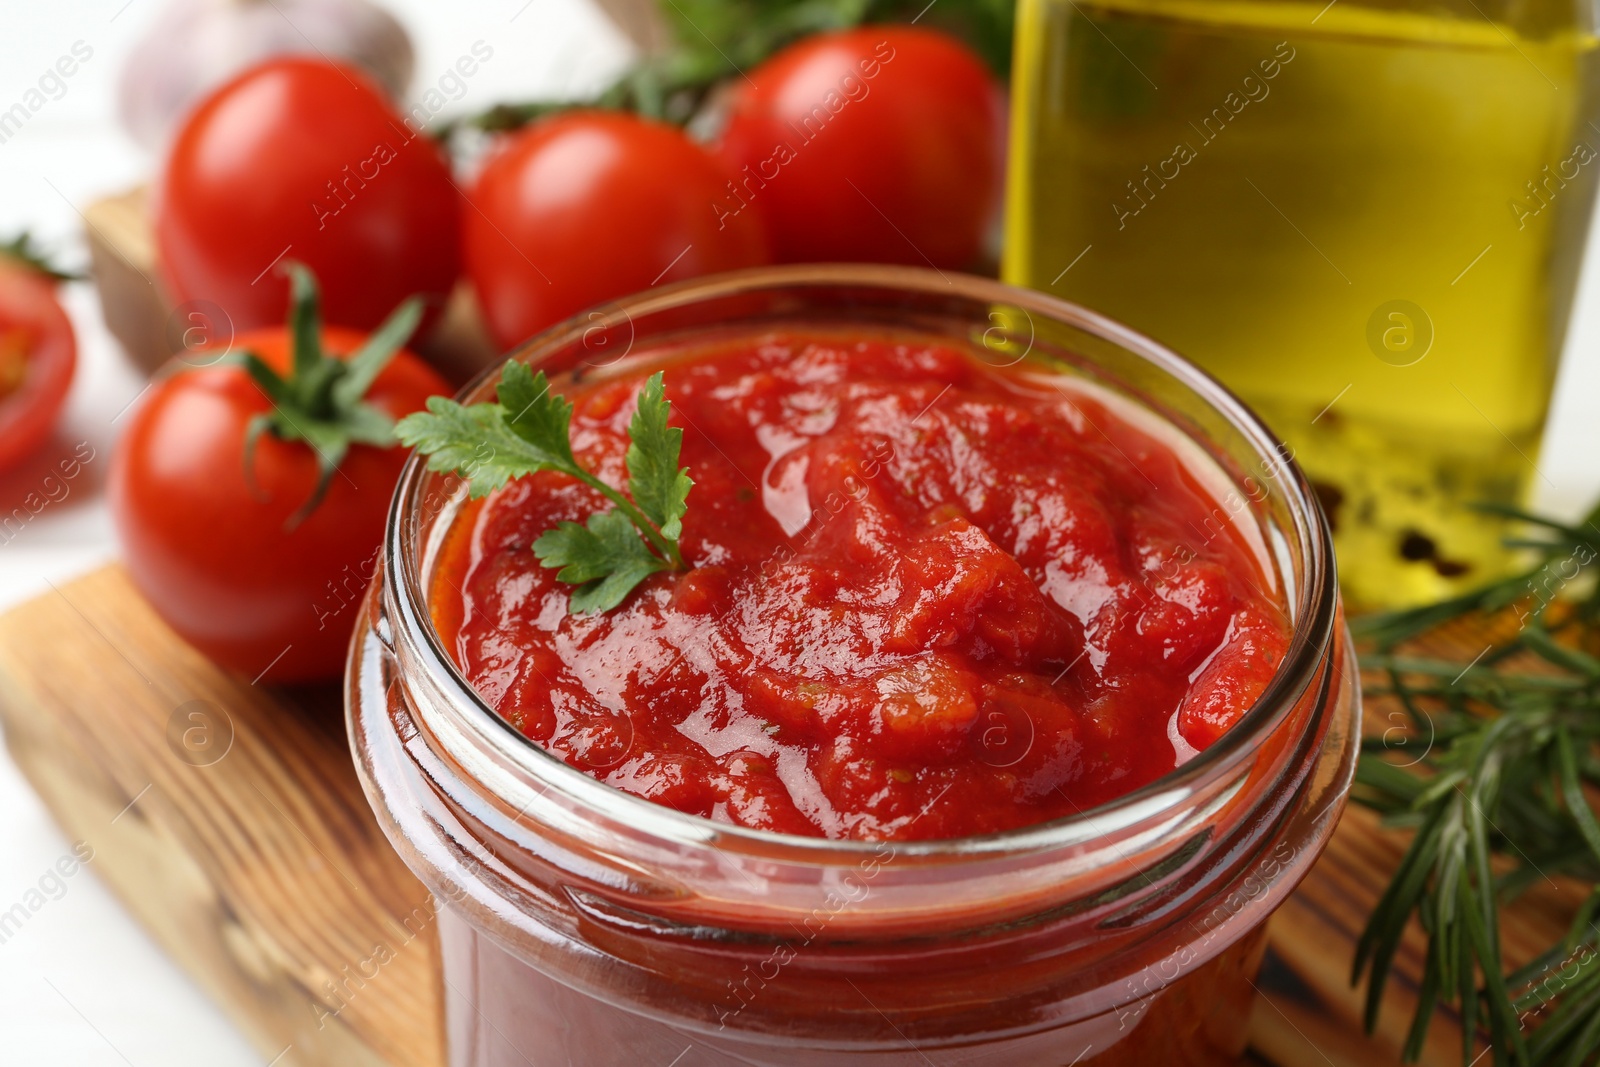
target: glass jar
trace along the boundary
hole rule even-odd
[[[987,280],[900,268],[814,266],[742,272],[651,291],[579,317],[533,340],[515,356],[552,371],[588,372],[671,340],[791,324],[909,330],[956,339],[999,364],[1027,359],[1096,390],[1189,453],[1198,476],[1216,483],[1217,523],[1235,523],[1261,547],[1294,625],[1290,651],[1260,701],[1221,740],[1164,778],[1081,816],[988,836],[913,842],[834,841],[749,830],[680,813],[614,789],[555,759],[494,714],[463,679],[434,630],[424,592],[440,540],[464,494],[459,477],[429,473],[413,458],[396,493],[382,563],[353,642],[347,692],[350,735],[362,781],[384,831],[438,903],[450,1061],[453,1067],[703,1065],[1192,1065],[1229,1063],[1243,1048],[1266,919],[1319,855],[1342,809],[1354,765],[1358,697],[1327,531],[1307,484],[1272,435],[1231,395],[1180,357],[1112,322],[1064,302]],[[487,374],[465,392],[480,399],[492,388]]]
[[[1471,507],[1479,502],[1519,503],[1532,482],[1600,169],[1600,73],[1592,3],[1566,0],[1020,0],[1015,55],[1005,279],[1090,305],[1178,349],[1236,390],[1281,433],[1317,486],[1334,526],[1346,595],[1361,606],[1425,603],[1494,577],[1508,565],[1503,522]]]

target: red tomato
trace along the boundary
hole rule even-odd
[[[899,263],[963,270],[976,262],[995,213],[1002,178],[1003,108],[1000,90],[979,58],[960,42],[939,32],[912,27],[877,25],[805,38],[733,82],[731,112],[719,145],[722,157],[738,173],[736,197],[727,199],[726,209],[742,215],[749,205],[764,210],[779,261],[856,261]]]
[[[711,155],[674,127],[619,112],[570,112],[542,121],[509,137],[480,173],[464,223],[465,263],[493,335],[507,347],[585,308],[664,282],[769,262],[764,226],[753,211],[720,221],[715,207],[729,195],[729,176]]]
[[[360,598],[374,571],[392,490],[408,453],[404,448],[352,445],[319,505],[297,525],[291,520],[313,494],[320,471],[311,447],[263,433],[256,444],[252,483],[243,475],[246,425],[273,407],[247,373],[235,365],[180,370],[157,380],[133,414],[113,457],[108,494],[126,565],[137,587],[173,629],[211,659],[246,676],[273,682],[300,682],[339,675]],[[402,349],[374,381],[365,401],[393,419],[420,409],[428,396],[449,391],[445,382],[421,360]],[[280,327],[239,334],[233,348],[253,351],[282,374],[291,366],[287,331]],[[364,341],[366,335],[336,326],[322,330],[324,352],[344,359]]]
[[[71,324],[56,297],[56,282],[27,264],[0,256],[0,471],[14,465],[42,445],[57,421],[77,365],[75,337]]]
[[[374,328],[403,298],[421,292],[439,307],[459,273],[459,199],[443,153],[433,141],[408,129],[368,74],[314,59],[284,57],[257,66],[217,90],[189,116],[175,138],[154,190],[154,217],[163,276],[175,301],[206,299],[222,306],[239,330],[280,323],[288,295],[287,284],[272,266],[286,258],[305,262],[322,280],[326,321],[363,329]]]

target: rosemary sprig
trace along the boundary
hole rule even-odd
[[[1536,559],[1529,567],[1461,595],[1421,607],[1359,618],[1351,624],[1357,638],[1370,638],[1384,652],[1444,623],[1475,612],[1496,613],[1523,599],[1529,601],[1523,619],[1542,614],[1554,602],[1557,592],[1575,582],[1578,572],[1594,560],[1600,540],[1600,505],[1575,524],[1565,524],[1509,506],[1483,503],[1478,510],[1531,525],[1544,536],[1507,540],[1508,547],[1532,551]],[[1600,620],[1600,595],[1593,593],[1578,607],[1582,622],[1589,626]],[[1571,559],[1573,566],[1562,566]]]
[[[1578,1067],[1600,1055],[1600,931],[1593,922],[1600,907],[1600,824],[1584,787],[1600,786],[1600,660],[1591,652],[1600,642],[1600,587],[1593,583],[1592,565],[1600,554],[1600,507],[1572,526],[1504,507],[1488,509],[1533,527],[1537,535],[1510,543],[1536,556],[1529,568],[1460,596],[1428,606],[1359,620],[1353,629],[1376,644],[1361,665],[1387,680],[1365,690],[1397,700],[1411,728],[1365,741],[1354,798],[1381,813],[1388,825],[1414,829],[1414,837],[1358,943],[1352,979],[1370,975],[1365,1024],[1374,1027],[1392,962],[1409,918],[1416,915],[1428,939],[1419,1000],[1404,1052],[1409,1061],[1419,1057],[1437,1005],[1458,1004],[1463,1024],[1462,1064],[1474,1062],[1477,1035],[1486,1036],[1494,1065]],[[1535,883],[1560,875],[1588,883],[1592,892],[1566,937],[1528,965],[1508,975],[1500,952],[1499,908]],[[1518,629],[1467,663],[1399,654],[1395,646],[1464,616],[1513,610]]]

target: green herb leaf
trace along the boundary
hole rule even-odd
[[[397,424],[395,431],[400,441],[427,456],[429,470],[457,473],[469,480],[469,496],[480,499],[514,479],[543,470],[560,470],[571,473],[559,458],[531,444],[509,428],[500,403],[486,403],[464,406],[446,397],[431,397],[427,403],[427,411],[408,415]]]
[[[1591,571],[1600,551],[1600,509],[1571,526],[1506,508],[1491,509],[1540,533],[1507,541],[1538,556],[1526,570],[1446,601],[1358,621],[1353,629],[1376,642],[1378,650],[1362,655],[1363,667],[1386,673],[1389,685],[1367,684],[1365,695],[1397,697],[1413,722],[1416,736],[1366,740],[1353,798],[1384,814],[1386,824],[1414,830],[1413,840],[1359,941],[1353,979],[1369,974],[1367,1025],[1373,1027],[1402,933],[1412,916],[1419,920],[1428,940],[1420,997],[1404,1052],[1409,1060],[1419,1057],[1436,1005],[1455,1003],[1467,1035],[1486,1034],[1496,1066],[1553,1067],[1591,1063],[1600,1051],[1600,931],[1587,904],[1567,935],[1527,966],[1507,975],[1500,946],[1499,909],[1525,887],[1560,875],[1586,882],[1595,908],[1600,908],[1600,825],[1590,798],[1600,781],[1600,663],[1600,590]],[[1468,615],[1511,612],[1520,624],[1516,633],[1464,663],[1393,652],[1394,647]],[[1462,1059],[1473,1059],[1474,1040],[1469,1036]]]
[[[679,468],[683,429],[669,426],[670,403],[665,399],[663,373],[657,372],[648,379],[639,397],[637,410],[630,424],[630,446],[625,457],[630,477],[629,489],[636,503],[669,539],[676,540],[681,532],[681,520],[687,509],[687,497],[694,484],[685,468]]]
[[[522,439],[552,457],[551,463],[577,467],[570,445],[570,423],[572,404],[551,391],[543,370],[535,374],[525,364],[511,362],[505,365],[497,391],[500,405],[505,412],[507,426]]]
[[[627,516],[615,509],[591,515],[584,527],[572,522],[564,522],[541,536],[532,549],[546,568],[560,568],[557,579],[580,586],[571,596],[570,609],[573,614],[603,612],[617,606],[637,584],[650,574],[670,568],[670,564],[650,551]]]
[[[400,440],[427,456],[429,470],[456,473],[469,480],[469,495],[478,499],[525,475],[547,470],[573,477],[603,494],[615,507],[591,515],[584,525],[567,521],[541,536],[532,548],[545,567],[560,568],[557,579],[578,586],[569,600],[572,614],[602,612],[617,606],[648,574],[684,567],[678,542],[692,482],[679,466],[683,430],[669,426],[670,409],[660,372],[652,376],[642,390],[631,426],[627,459],[632,499],[583,468],[572,453],[570,435],[571,403],[551,390],[546,375],[513,360],[504,366],[496,391],[497,401],[465,406],[443,397],[430,398],[427,411],[405,417],[395,429]]]

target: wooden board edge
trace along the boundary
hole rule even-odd
[[[251,899],[239,897],[227,878],[238,873],[205,866],[217,858],[197,852],[189,813],[178,813],[156,780],[136,782],[128,777],[129,763],[107,758],[107,738],[96,737],[82,709],[66,710],[83,678],[64,679],[55,688],[30,657],[19,657],[14,635],[19,624],[42,636],[66,621],[96,630],[91,640],[107,640],[105,629],[80,613],[77,604],[108,589],[134,594],[115,565],[68,584],[0,617],[0,721],[11,756],[69,838],[88,842],[95,852],[89,866],[160,946],[212,997],[265,1059],[284,1067],[437,1067],[444,1063],[442,996],[436,977],[436,933],[430,926],[412,934],[392,909],[368,900],[372,912],[382,912],[379,943],[395,947],[386,959],[405,958],[393,980],[423,983],[402,998],[404,1027],[384,1015],[386,1004],[360,995],[367,958],[350,946],[321,956],[350,960],[345,968],[322,964]],[[298,835],[316,849],[285,791],[296,783],[251,780],[282,817],[270,831],[282,840]],[[128,689],[130,706],[139,698],[137,668],[130,659],[121,673],[108,660],[102,673]],[[291,880],[301,875],[307,856],[252,857]],[[208,674],[205,685],[240,686],[183,646]],[[105,729],[119,729],[118,710],[110,700],[94,711]],[[365,879],[366,873],[340,862],[340,879]],[[388,869],[411,879],[390,852],[383,857]],[[243,725],[236,746],[260,746]],[[230,774],[256,774],[244,761],[229,767]],[[157,622],[163,640],[179,640]],[[221,820],[227,814],[213,810],[201,817]],[[364,888],[351,882],[350,893],[359,898]],[[300,773],[290,754],[287,774]],[[152,738],[125,739],[148,746]]]

